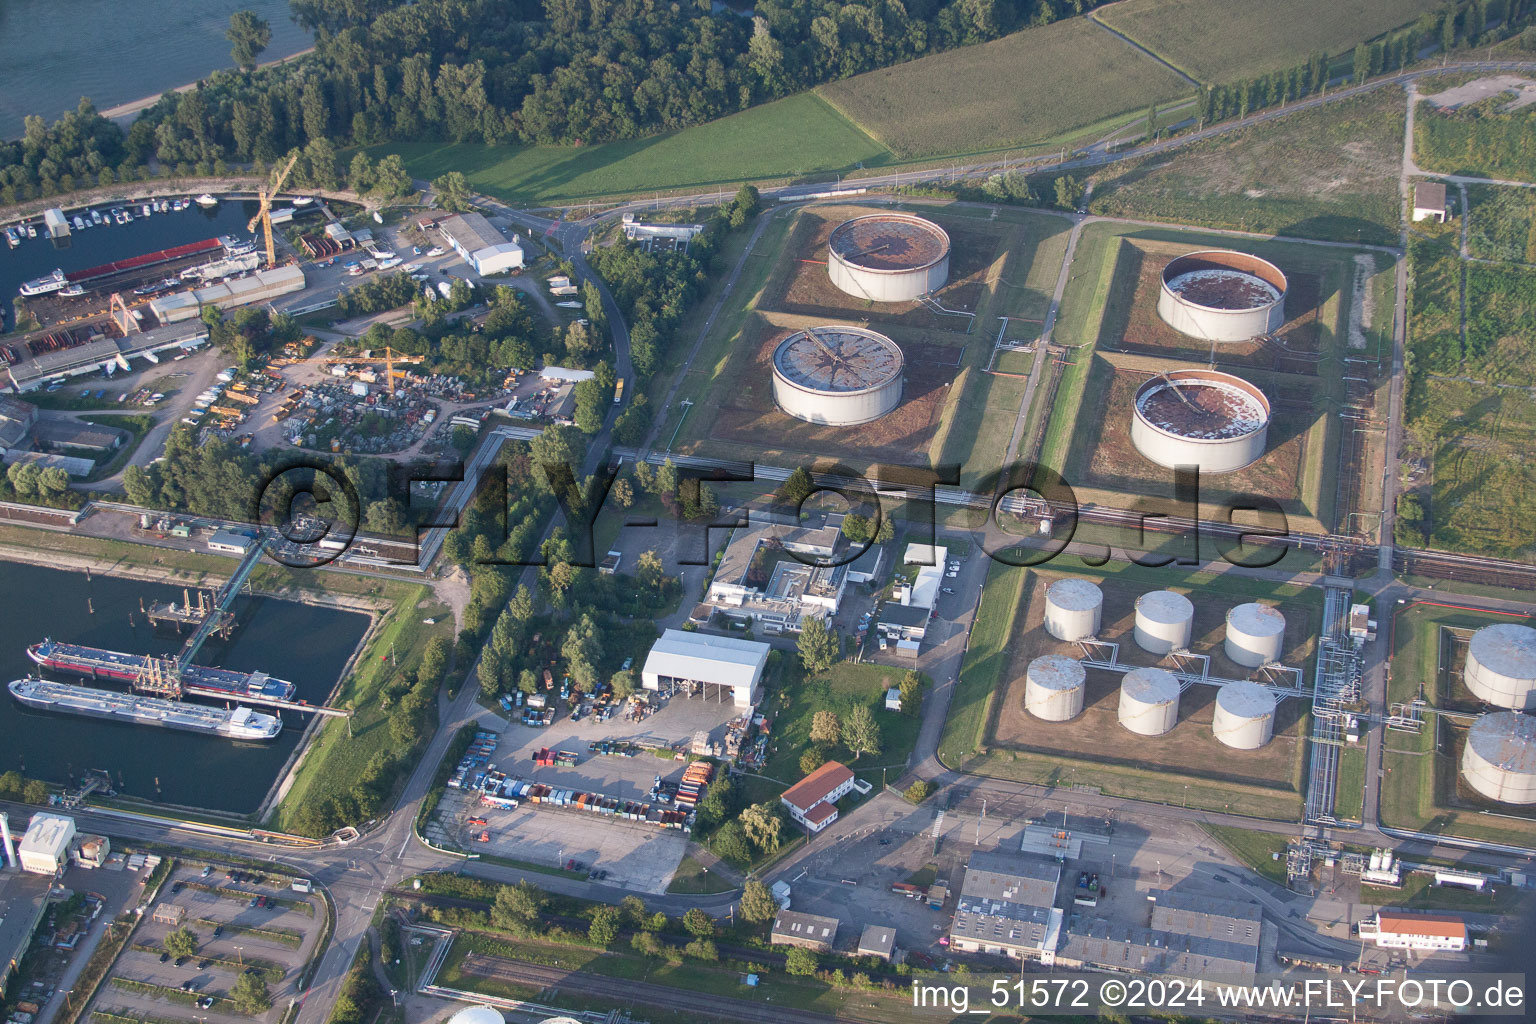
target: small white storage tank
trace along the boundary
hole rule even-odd
[[[1464,673],[1464,680],[1469,690],[1480,699],[1497,706],[1514,710],[1536,710],[1536,629],[1513,623],[1500,623],[1479,628],[1471,637]]]
[[[1477,719],[1468,732],[1461,763],[1462,776],[1471,788],[1486,798],[1504,803],[1520,805],[1536,804],[1536,718],[1511,711],[1485,714]]]
[[[1147,593],[1138,598],[1135,605],[1134,638],[1139,647],[1150,653],[1164,655],[1175,649],[1187,649],[1191,641],[1194,607],[1191,601],[1185,596],[1169,590],[1161,590]]]
[[[1101,589],[1089,580],[1078,578],[1061,578],[1050,584],[1047,590],[1044,623],[1046,629],[1054,637],[1065,642],[1073,642],[1097,635],[1101,622],[1103,598]]]
[[[1078,715],[1084,707],[1086,669],[1077,660],[1061,655],[1045,655],[1030,662],[1026,674],[1025,708],[1032,714],[1045,721],[1067,721]]]
[[[1180,685],[1177,677],[1167,670],[1155,667],[1144,667],[1132,670],[1125,675],[1121,685],[1118,716],[1119,723],[1133,733],[1150,736],[1161,735],[1171,730],[1177,722],[1180,692]]]
[[[1279,661],[1283,652],[1285,621],[1283,614],[1271,606],[1253,602],[1234,607],[1227,614],[1224,646],[1227,657],[1237,664],[1250,668],[1257,668],[1265,664]]]
[[[1256,749],[1265,745],[1272,737],[1276,700],[1267,688],[1255,683],[1244,681],[1234,681],[1221,687],[1218,693],[1212,725],[1213,736],[1224,744],[1235,749]]]

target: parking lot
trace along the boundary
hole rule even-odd
[[[511,810],[479,805],[475,794],[449,789],[427,834],[434,842],[446,841],[474,852],[562,868],[573,861],[584,871],[607,871],[601,882],[639,892],[664,893],[684,853],[689,836],[680,830],[553,806],[527,804]],[[653,758],[644,758],[661,767],[664,763]],[[486,843],[476,838],[488,833]],[[654,774],[646,779],[647,788]]]
[[[325,912],[319,898],[291,890],[289,878],[215,867],[182,861],[163,886],[157,899],[145,912],[109,976],[94,998],[90,1012],[131,1012],[141,1016],[179,1016],[183,1007],[205,1020],[247,1021],[253,1018],[238,1011],[228,996],[243,973],[254,973],[265,980],[274,1008],[254,1019],[279,1020],[290,999],[298,998],[297,978],[317,942]],[[194,954],[175,958],[164,950],[166,937],[184,926],[197,938]]]

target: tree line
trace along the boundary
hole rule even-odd
[[[405,141],[588,145],[695,125],[832,80],[1057,20],[1097,6],[1096,0],[984,0],[759,2],[750,18],[706,4],[679,6],[585,0],[292,0],[293,15],[316,35],[313,55],[251,71],[270,34],[259,18],[233,21],[229,34],[238,68],[214,73],[187,92],[167,94],[137,117],[126,133],[99,116],[88,100],[50,125],[34,114],[21,141],[0,145],[0,201],[8,202],[143,177],[151,167],[180,175],[224,173],[228,164],[268,165],[297,149],[305,154],[298,181],[322,186],[340,181],[337,148]],[[400,187],[398,174],[380,187]]]

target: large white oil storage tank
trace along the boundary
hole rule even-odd
[[[1188,648],[1192,637],[1194,606],[1186,596],[1169,590],[1160,590],[1142,594],[1135,603],[1134,638],[1139,647],[1150,653],[1161,655]]]
[[[1285,323],[1284,305],[1288,284],[1285,274],[1270,262],[1248,254],[1227,250],[1204,250],[1174,258],[1164,267],[1157,309],[1160,317],[1177,331],[1204,341],[1239,342],[1274,333]]]
[[[463,1008],[457,1012],[448,1020],[447,1024],[505,1024],[505,1019],[502,1013],[494,1007],[483,1004],[476,1004]]]
[[[1026,672],[1025,708],[1038,718],[1048,721],[1066,721],[1078,715],[1084,707],[1086,676],[1085,667],[1074,659],[1060,655],[1045,655],[1031,661]]]
[[[889,413],[901,401],[904,359],[900,348],[886,336],[863,328],[847,326],[820,326],[793,333],[780,342],[773,355],[773,391],[776,403],[785,413],[811,423],[845,426],[868,422]]]
[[[1212,725],[1213,736],[1224,744],[1235,749],[1258,749],[1272,738],[1276,699],[1266,687],[1248,681],[1235,681],[1223,685],[1218,692]]]
[[[1118,717],[1119,723],[1133,733],[1150,736],[1161,735],[1171,730],[1178,721],[1180,686],[1179,679],[1167,670],[1155,667],[1141,667],[1126,673],[1121,683]]]
[[[1169,371],[1152,377],[1136,389],[1130,435],[1137,450],[1150,461],[1163,467],[1196,466],[1202,474],[1228,473],[1244,468],[1264,456],[1271,413],[1270,401],[1258,387],[1232,374],[1211,370],[1186,369]]]
[[[1280,660],[1284,647],[1285,621],[1283,614],[1274,607],[1254,602],[1236,606],[1227,613],[1224,647],[1227,657],[1237,664],[1250,668],[1257,668]]]
[[[1486,798],[1504,803],[1524,805],[1536,804],[1536,718],[1510,711],[1485,714],[1477,719],[1468,732],[1461,763],[1462,776],[1470,787]]]
[[[1101,589],[1091,581],[1079,578],[1062,578],[1051,583],[1046,592],[1045,627],[1052,636],[1062,641],[1073,642],[1095,636],[1101,624],[1103,598]]]
[[[1469,690],[1480,699],[1496,706],[1516,710],[1536,710],[1536,629],[1513,623],[1500,623],[1479,628],[1471,638],[1464,671],[1464,680]]]
[[[839,225],[830,235],[828,246],[828,271],[831,282],[844,292],[864,300],[882,302],[911,301],[942,288],[947,280],[951,246],[947,232],[931,221],[905,213],[884,212],[854,218]]]

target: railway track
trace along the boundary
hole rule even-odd
[[[474,953],[465,956],[461,969],[466,973],[481,978],[547,989],[557,988],[627,1004],[634,1002],[657,1008],[716,1017],[722,1020],[752,1024],[826,1024],[830,1021],[841,1021],[853,1024],[880,1024],[880,1019],[842,1011],[833,1016],[771,1004],[764,1004],[635,980],[616,978]]]
[[[1536,566],[1506,560],[1433,551],[1399,549],[1394,552],[1393,565],[1394,572],[1412,574],[1453,581],[1474,582],[1492,586],[1527,590],[1536,589]]]

